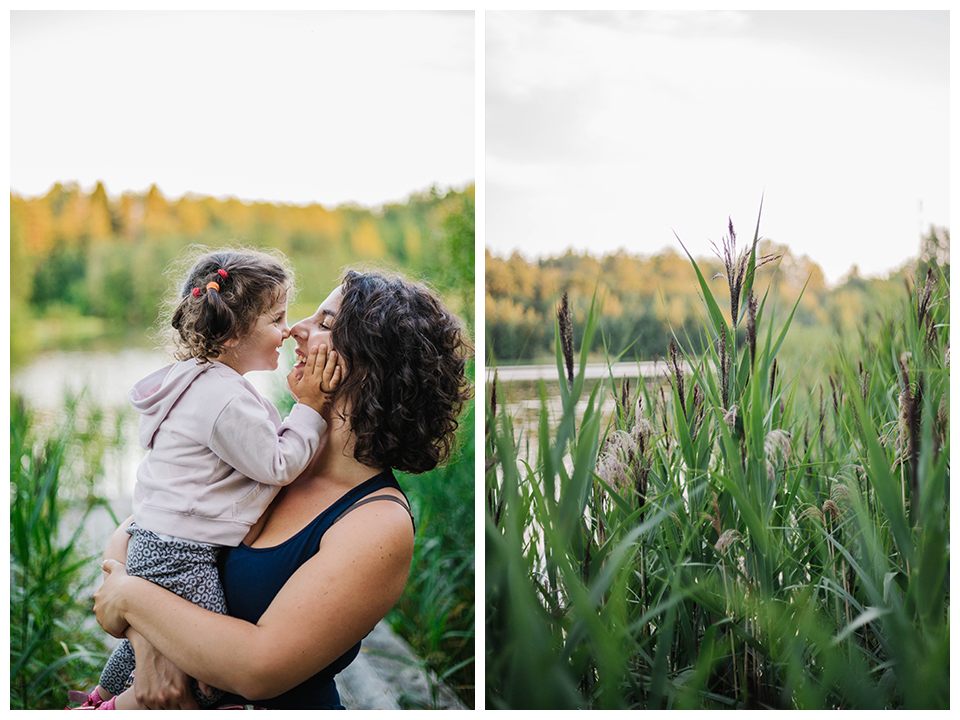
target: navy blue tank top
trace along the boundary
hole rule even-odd
[[[307,561],[317,553],[323,535],[343,514],[371,494],[383,488],[394,488],[402,492],[392,472],[388,470],[371,478],[346,493],[297,534],[277,546],[264,548],[253,548],[243,544],[222,552],[220,572],[230,615],[253,623],[257,622],[288,579]],[[355,659],[361,648],[359,642],[330,665],[299,685],[275,698],[265,700],[245,699],[230,695],[224,698],[224,704],[253,702],[257,705],[273,709],[303,709],[342,708],[333,678]]]

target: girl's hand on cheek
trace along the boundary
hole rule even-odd
[[[325,344],[309,349],[309,354],[302,368],[296,367],[287,378],[291,383],[291,392],[298,401],[311,407],[320,412],[325,405],[327,400],[327,393],[331,392],[340,382],[340,369],[337,363],[337,352],[328,349]],[[300,376],[296,377],[299,370]]]

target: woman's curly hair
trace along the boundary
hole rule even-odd
[[[332,329],[332,343],[344,363],[344,376],[333,396],[341,408],[346,408],[355,440],[354,458],[366,464],[413,473],[424,473],[445,461],[453,449],[460,411],[472,392],[466,373],[466,364],[473,351],[460,320],[444,307],[436,295],[424,285],[381,273],[348,270],[343,277],[341,302]]]
[[[174,300],[168,326],[173,328],[174,357],[178,360],[196,358],[202,363],[218,357],[223,352],[226,342],[247,332],[260,315],[293,291],[293,277],[282,256],[251,249],[225,249],[210,251],[195,246],[187,257],[192,258],[198,253],[202,253],[177,283],[177,295]],[[207,287],[210,282],[216,283],[218,287]]]

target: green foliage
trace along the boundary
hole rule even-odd
[[[462,314],[471,327],[474,323],[475,244],[475,200],[472,193],[466,192],[450,199],[454,206],[444,211],[444,216],[439,225],[437,241],[433,244],[435,251],[423,258],[423,270],[438,286],[449,288],[455,297],[454,307],[458,313]]]
[[[90,619],[91,597],[83,592],[99,568],[79,545],[86,518],[96,506],[108,507],[91,492],[95,481],[102,475],[104,450],[117,441],[105,427],[105,419],[94,409],[82,417],[77,402],[70,401],[58,426],[46,436],[39,435],[35,418],[27,409],[21,397],[11,398],[10,478],[11,482],[10,533],[11,580],[10,585],[10,704],[13,709],[63,709],[68,690],[93,687],[107,655],[101,630]]]
[[[43,263],[38,265],[33,278],[33,286],[30,300],[38,309],[43,310],[52,303],[61,302],[76,304],[80,302],[82,297],[82,286],[86,273],[86,264],[83,249],[70,247],[63,243],[58,243]]]
[[[816,376],[811,387],[779,369],[778,356],[803,300],[777,310],[775,290],[747,282],[729,284],[740,328],[712,290],[712,275],[689,258],[706,311],[701,323],[704,352],[692,352],[678,335],[669,348],[671,374],[667,385],[645,384],[636,392],[604,382],[587,394],[583,381],[586,352],[600,322],[596,308],[586,316],[579,370],[570,383],[560,358],[561,328],[556,329],[561,412],[551,420],[544,386],[538,427],[521,430],[535,437],[529,457],[521,457],[514,422],[492,395],[486,444],[487,707],[501,708],[948,708],[949,704],[949,314],[945,273],[935,267],[868,333],[827,358],[828,377]],[[759,264],[754,243],[739,257],[750,275]],[[609,423],[601,420],[604,401],[611,396],[616,408]]]
[[[472,401],[461,422],[460,452],[448,465],[418,476],[403,476],[399,478],[411,503],[418,528],[410,576],[402,597],[388,618],[394,630],[407,640],[435,679],[455,691],[467,707],[475,707],[474,669],[475,604],[474,498],[475,492],[473,410]]]

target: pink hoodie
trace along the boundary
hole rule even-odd
[[[297,478],[315,454],[327,423],[313,408],[297,403],[283,423],[276,408],[259,394],[251,384],[229,366],[216,362],[201,364],[192,359],[178,362],[143,378],[129,393],[134,408],[140,413],[139,434],[141,445],[148,451],[138,468],[133,504],[136,523],[147,530],[201,542],[236,547],[282,486]]]

